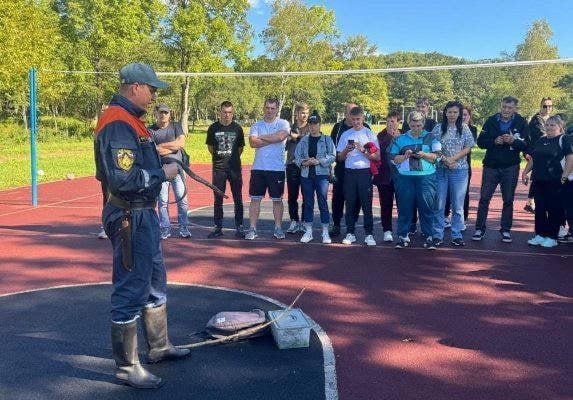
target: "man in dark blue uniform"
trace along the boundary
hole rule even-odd
[[[169,358],[179,358],[187,355],[190,350],[176,348],[170,343],[167,333],[166,294],[166,273],[160,243],[160,232],[155,203],[163,182],[174,178],[178,172],[177,164],[162,165],[155,146],[142,118],[155,99],[157,89],[167,87],[166,83],[159,80],[151,67],[142,63],[131,63],[120,69],[121,84],[119,94],[114,95],[109,105],[100,118],[96,130],[96,174],[106,185],[110,193],[102,214],[103,225],[113,247],[113,292],[111,297],[112,313],[111,333],[113,353],[118,369],[116,376],[121,382],[139,388],[155,388],[161,385],[161,379],[146,371],[139,362],[137,347],[137,319],[142,316],[150,363]]]

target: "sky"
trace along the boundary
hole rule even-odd
[[[321,5],[334,10],[337,26],[343,39],[351,35],[364,34],[382,55],[400,51],[437,52],[470,60],[478,60],[498,57],[503,52],[514,52],[517,45],[522,42],[528,29],[536,19],[545,19],[550,25],[554,34],[552,42],[557,46],[561,58],[573,58],[573,0],[467,0],[463,1],[443,0],[428,0],[424,1],[410,0],[303,0],[306,5]],[[265,28],[270,16],[270,0],[249,0],[252,7],[248,14],[248,18],[255,31],[255,56],[265,52],[258,35]]]

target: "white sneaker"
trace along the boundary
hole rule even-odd
[[[548,248],[556,247],[558,244],[558,243],[555,239],[549,238],[545,238],[545,239],[540,245],[541,247]]]
[[[568,233],[568,229],[564,226],[560,226],[558,236],[559,239],[563,239]]]
[[[542,244],[546,239],[546,238],[539,235],[537,235],[531,239],[528,240],[527,243],[532,246],[538,246]]]
[[[287,230],[286,231],[287,233],[292,234],[296,233],[299,229],[299,223],[293,220],[291,220],[290,224]]]
[[[313,240],[313,237],[312,230],[306,230],[304,234],[300,240],[301,243],[307,243]]]
[[[247,240],[253,240],[258,237],[256,230],[254,228],[250,228],[247,233],[246,233],[244,238]]]
[[[332,242],[330,237],[329,234],[328,230],[322,232],[322,243],[325,244],[331,244]]]
[[[108,237],[103,227],[104,226],[101,226],[99,231],[97,235],[98,239],[108,239]]]
[[[383,237],[383,241],[386,242],[393,242],[393,240],[392,231],[385,231]]]
[[[374,235],[367,235],[365,238],[364,243],[368,246],[376,246],[376,242],[373,236]]]
[[[352,243],[356,242],[356,238],[354,234],[350,233],[349,232],[343,240],[342,243],[348,245],[352,244]]]

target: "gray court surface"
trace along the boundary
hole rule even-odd
[[[245,341],[204,347],[193,350],[191,357],[183,360],[166,362],[145,366],[153,373],[163,378],[165,383],[161,388],[153,390],[138,390],[116,383],[114,375],[115,365],[111,357],[109,317],[111,285],[95,285],[64,287],[16,294],[0,297],[0,346],[2,353],[0,360],[0,400],[61,399],[155,399],[159,398],[180,399],[266,399],[325,399],[325,378],[322,346],[315,331],[311,330],[310,348],[278,350],[271,335]],[[175,344],[185,344],[202,340],[192,333],[202,330],[208,319],[219,311],[248,311],[254,308],[260,308],[266,311],[280,308],[276,304],[248,294],[212,288],[182,285],[170,285],[168,309],[170,339]],[[140,331],[140,357],[144,363],[145,347]]]

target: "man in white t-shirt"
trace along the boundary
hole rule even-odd
[[[356,243],[355,226],[357,218],[351,210],[355,210],[359,202],[363,212],[366,245],[371,246],[377,245],[373,235],[373,224],[372,201],[373,197],[372,182],[371,162],[380,161],[379,146],[377,136],[369,129],[364,126],[364,113],[361,107],[355,107],[350,110],[350,119],[353,127],[343,133],[338,142],[337,149],[337,160],[345,162],[344,180],[345,218],[347,234],[341,243],[348,244]],[[376,151],[368,151],[374,147],[366,146],[368,143],[374,143]]]
[[[257,237],[256,226],[260,211],[260,203],[267,191],[273,203],[273,213],[275,222],[274,237],[278,239],[284,239],[285,235],[282,229],[283,208],[282,197],[284,192],[285,172],[285,143],[290,131],[290,125],[287,121],[277,117],[279,104],[277,99],[266,99],[264,105],[264,119],[257,122],[250,128],[249,143],[251,147],[256,149],[254,162],[252,167],[249,188],[249,195],[251,200],[249,210],[250,228],[244,238],[248,240],[253,240]]]

